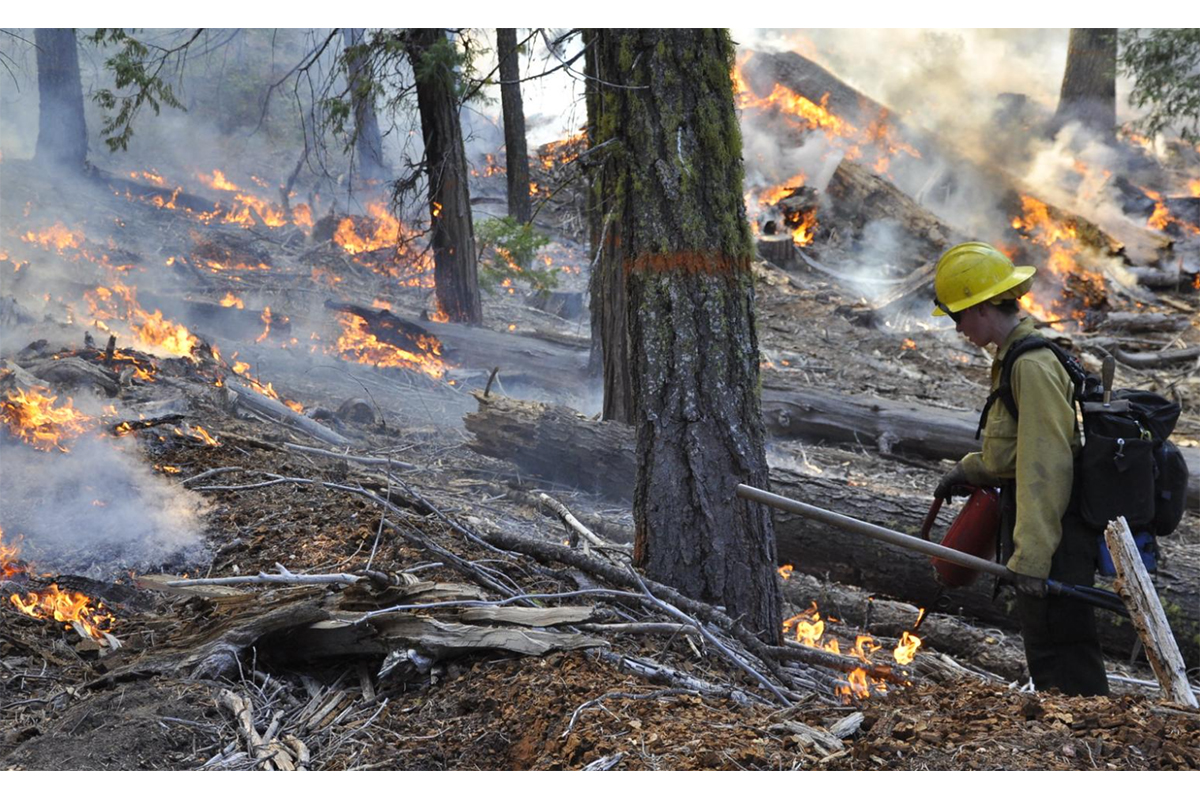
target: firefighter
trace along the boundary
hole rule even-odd
[[[1075,599],[1046,595],[1045,578],[1087,586],[1093,585],[1098,546],[1097,532],[1085,525],[1073,501],[1074,459],[1081,447],[1073,403],[1073,383],[1056,356],[1046,347],[1023,353],[1013,364],[1010,383],[1018,413],[1016,420],[1002,402],[989,403],[980,451],[968,454],[940,480],[934,495],[942,499],[981,486],[1001,486],[1000,556],[1016,588],[1016,606],[1030,675],[1038,691],[1055,688],[1069,695],[1106,695],[1109,690],[1092,607]],[[1008,257],[987,243],[969,242],[952,247],[938,260],[935,276],[935,316],[950,316],[958,332],[978,347],[997,346],[990,376],[993,393],[999,387],[1002,361],[1010,346],[1026,336],[1040,336],[1031,318],[1019,318],[1017,299],[1031,289],[1035,267],[1015,267]]]

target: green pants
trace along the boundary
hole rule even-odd
[[[1037,690],[1057,689],[1067,695],[1095,696],[1108,694],[1108,685],[1093,606],[1074,599],[1057,596],[1038,598],[1018,593],[1016,604],[1028,669]],[[1065,583],[1091,587],[1094,582],[1098,545],[1097,533],[1087,526],[1072,507],[1064,516],[1062,540],[1052,559],[1050,578]],[[1002,499],[1002,541],[1011,542],[1014,503],[1010,505]],[[1016,496],[1005,487],[1006,499]]]

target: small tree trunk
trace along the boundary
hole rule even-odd
[[[360,175],[368,181],[382,181],[389,175],[383,157],[382,137],[369,87],[369,81],[365,75],[368,65],[364,58],[355,58],[348,65],[348,78],[355,119],[355,147]],[[348,28],[343,31],[344,46],[348,48],[362,43],[364,28]]]
[[[600,141],[613,141],[593,190],[606,199],[611,224],[602,237],[601,268],[609,275],[624,274],[638,470],[634,502],[636,563],[651,577],[698,599],[717,604],[766,641],[778,641],[781,622],[774,535],[769,511],[734,497],[738,481],[767,486],[764,429],[759,400],[759,357],[754,321],[754,294],[750,263],[754,247],[744,211],[740,134],[732,97],[733,46],[726,31],[706,29],[678,30],[643,29],[591,31],[599,96],[594,132]],[[605,343],[622,340],[626,332],[605,329]]]
[[[458,76],[443,53],[430,52],[438,48],[454,48],[442,29],[410,29],[407,43],[409,56],[414,72],[424,145],[425,168],[428,178],[432,230],[431,240],[435,261],[435,294],[440,309],[454,322],[477,324],[482,322],[476,255],[470,204],[467,167],[461,129],[457,92]]]
[[[505,142],[508,209],[509,216],[523,224],[531,220],[531,203],[529,191],[529,167],[523,103],[521,94],[519,62],[516,41],[516,29],[497,29],[497,47],[500,60],[501,95]]]
[[[625,277],[621,268],[619,220],[615,212],[619,204],[609,190],[620,180],[615,165],[603,160],[593,172],[589,190],[588,213],[591,262],[593,267],[589,283],[591,321],[591,353],[588,373],[603,380],[602,419],[634,425],[634,410],[629,371],[631,362],[627,338]],[[594,48],[589,45],[585,52],[587,131],[589,147],[596,147],[605,140],[596,138],[604,110],[616,102],[615,98],[603,92],[596,81],[597,67]]]
[[[34,160],[80,170],[84,169],[87,153],[87,136],[78,55],[74,29],[35,29],[35,37],[39,95],[39,129]]]
[[[1117,29],[1070,29],[1068,53],[1060,95],[1060,101],[1052,127],[1054,132],[1071,121],[1077,121],[1094,131],[1111,138],[1116,133],[1116,81]]]

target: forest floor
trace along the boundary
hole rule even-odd
[[[482,653],[447,659],[419,680],[375,679],[381,655],[311,663],[275,658],[264,645],[233,679],[191,678],[147,665],[221,621],[221,603],[156,590],[100,561],[70,571],[113,610],[121,649],[99,648],[63,626],[24,615],[0,602],[0,769],[217,769],[238,742],[237,722],[218,704],[222,689],[254,699],[256,725],[285,729],[319,698],[337,691],[342,711],[305,729],[312,768],[333,769],[753,769],[757,770],[992,769],[1194,769],[1200,766],[1200,715],[1165,704],[1154,690],[1120,684],[1111,698],[1068,698],[986,678],[927,679],[840,705],[817,693],[785,709],[669,690],[620,671],[591,649],[528,657]],[[205,559],[162,566],[191,576],[251,575],[280,563],[296,574],[359,569],[370,554],[379,570],[422,569],[429,580],[450,581],[457,576],[443,561],[400,536],[380,535],[378,509],[365,499],[333,489],[362,477],[356,466],[283,447],[286,441],[317,444],[262,420],[241,418],[198,390],[187,394],[191,414],[219,443],[139,433],[137,452],[175,485],[215,469],[227,470],[208,484],[246,485],[270,475],[303,476],[313,485],[283,484],[242,491],[187,489],[204,495]],[[464,370],[457,384],[339,361],[326,370],[269,341],[239,343],[256,376],[305,406],[331,408],[366,391],[383,418],[372,424],[345,422],[355,453],[395,458],[413,465],[405,484],[454,521],[560,542],[562,526],[526,501],[530,491],[546,489],[577,513],[628,528],[631,510],[606,499],[516,475],[511,465],[472,452],[460,417],[475,406],[468,392],[487,376]],[[854,324],[861,298],[825,276],[761,266],[758,270],[759,329],[765,369],[800,384],[972,410],[986,394],[989,358],[945,327],[936,330],[924,319],[899,320],[885,331]],[[697,636],[615,635],[610,646],[749,692],[757,689]],[[803,463],[833,472],[846,466],[845,481],[933,485],[946,465],[871,458],[863,449],[814,443],[803,450]],[[587,342],[586,319],[565,320],[528,308],[518,293],[501,292],[484,299],[485,327],[512,334],[514,348],[533,332]],[[388,284],[349,269],[338,294],[364,303],[385,295],[397,313],[416,319],[428,306],[428,290],[379,289]],[[472,562],[501,558],[424,511],[415,524],[430,540]],[[314,308],[304,292],[285,292],[264,281],[259,293],[299,331]],[[827,728],[857,712],[863,720],[838,748],[816,748],[789,722]],[[4,357],[40,336],[81,337],[62,319],[4,331]],[[582,378],[575,397],[548,397],[535,386],[502,386],[496,390],[570,403],[589,415],[597,410],[597,390]],[[319,257],[290,244],[276,248],[277,270],[307,274]],[[259,587],[250,603],[269,604],[336,590]],[[1200,397],[1189,395],[1177,437],[1193,445],[1200,436]],[[560,240],[552,252],[559,265],[587,265],[579,244]],[[1189,512],[1178,537],[1187,544],[1200,543],[1200,518]],[[562,289],[581,291],[587,282],[586,269],[564,272]],[[785,596],[794,613],[813,600],[785,582]],[[1114,660],[1112,668],[1146,680],[1149,671]],[[7,233],[22,223],[8,210],[0,223]],[[7,209],[25,206],[8,184]],[[1195,324],[1181,338],[1188,346],[1200,342]],[[550,582],[551,574],[527,572],[534,585]],[[216,298],[227,284],[206,288]]]

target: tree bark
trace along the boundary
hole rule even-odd
[[[739,480],[760,486],[766,483],[765,435],[758,394],[758,356],[751,261],[754,247],[744,210],[740,134],[732,97],[733,46],[724,30],[605,30],[591,32],[600,96],[595,131],[600,142],[611,141],[597,189],[611,198],[612,229],[602,236],[602,270],[625,275],[628,331],[606,330],[605,342],[627,336],[637,447],[638,477],[634,495],[635,561],[654,580],[671,585],[691,597],[722,606],[765,641],[779,638],[781,606],[770,515],[731,494]]]
[[[631,359],[627,337],[627,300],[624,274],[620,267],[621,220],[617,214],[618,196],[613,190],[620,180],[618,165],[615,160],[603,159],[593,170],[589,188],[588,215],[591,259],[593,266],[589,284],[592,340],[592,348],[589,369],[592,376],[602,378],[603,388],[602,419],[633,424],[634,408],[630,374]],[[606,140],[597,136],[604,114],[616,114],[617,97],[611,92],[604,92],[597,80],[597,61],[594,48],[589,41],[585,57],[588,148],[595,148]]]
[[[529,165],[523,104],[521,92],[519,62],[516,39],[516,29],[497,29],[497,49],[500,60],[501,98],[505,141],[508,215],[521,224],[529,223],[531,216]]]
[[[482,320],[475,245],[470,205],[467,168],[459,115],[458,78],[447,52],[455,47],[447,38],[443,28],[409,30],[407,48],[414,71],[424,144],[424,164],[428,179],[431,222],[431,241],[435,262],[435,295],[440,309],[453,322],[480,324]]]
[[[1069,122],[1076,121],[1110,139],[1116,134],[1116,89],[1117,29],[1070,29],[1067,60],[1060,95],[1060,102],[1050,130],[1054,133]]]
[[[84,169],[87,153],[87,134],[77,47],[74,29],[67,28],[35,29],[36,56],[39,93],[39,128],[34,160],[44,163],[80,170]]]
[[[358,166],[361,177],[368,181],[381,181],[387,179],[388,173],[383,157],[382,137],[375,110],[370,86],[369,65],[365,58],[355,58],[347,65],[351,100],[353,106],[355,122],[355,150],[358,160]],[[344,44],[347,48],[361,44],[364,30],[360,28],[348,28],[343,31]]]

